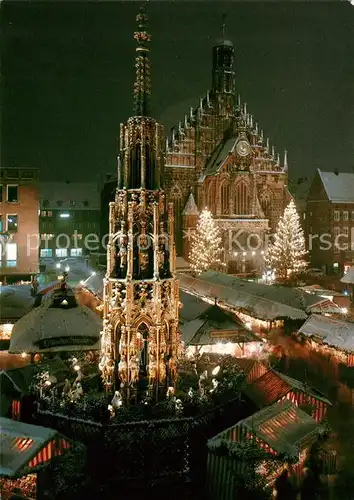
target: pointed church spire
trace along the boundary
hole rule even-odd
[[[284,164],[283,169],[286,173],[288,170],[288,163],[287,150],[284,150]]]
[[[224,14],[226,13],[222,14],[222,38],[225,39],[226,39],[227,26],[226,23],[226,14]]]
[[[143,7],[142,7],[136,17],[137,29],[134,33],[134,38],[137,42],[135,62],[135,80],[133,93],[134,97],[134,110],[135,116],[148,116],[148,103],[151,92],[150,63],[149,58],[149,49],[148,45],[151,39],[150,35],[146,32],[146,25],[148,18]]]

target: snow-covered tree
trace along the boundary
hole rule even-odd
[[[304,235],[294,201],[292,200],[286,208],[283,215],[280,220],[272,243],[268,247],[265,261],[267,269],[274,271],[276,280],[284,281],[288,279],[291,275],[300,271],[306,267],[305,255],[307,254]]]
[[[200,214],[195,233],[191,236],[191,246],[189,256],[191,267],[197,274],[200,274],[216,265],[221,264],[220,256],[222,249],[222,240],[219,228],[213,219],[211,213],[206,207]]]

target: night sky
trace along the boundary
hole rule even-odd
[[[190,106],[196,106],[211,84],[211,49],[214,40],[220,36],[221,14],[227,13],[228,37],[235,43],[236,59],[236,87],[259,125],[281,153],[288,148],[290,177],[312,175],[317,167],[331,170],[350,171],[354,170],[354,7],[348,2],[260,2],[243,2],[149,2],[148,9],[150,32],[153,38],[151,45],[153,97],[153,113],[165,126],[167,131],[184,116]],[[1,165],[40,167],[42,180],[97,180],[105,174],[115,171],[118,144],[119,124],[132,114],[132,86],[135,42],[132,38],[139,2],[16,2],[1,4],[2,55],[1,122]]]

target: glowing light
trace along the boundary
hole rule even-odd
[[[69,272],[70,271],[70,267],[68,266],[66,266],[65,269],[66,272]]]
[[[96,274],[96,272],[94,271],[92,271],[91,276],[95,276]]]
[[[68,302],[65,298],[61,303],[60,305],[63,306],[67,306],[68,304]]]
[[[61,213],[60,216],[60,218],[69,218],[70,216],[70,214],[68,213]]]
[[[254,251],[252,251],[252,256],[255,256],[256,254],[256,252]]]
[[[79,371],[80,370],[80,366],[78,365],[76,365],[73,367],[75,371]]]
[[[22,352],[21,355],[22,358],[26,358],[27,357],[27,353],[26,352]]]
[[[346,308],[342,308],[341,311],[343,314],[347,314],[348,313],[348,309]]]
[[[80,284],[82,285],[85,285],[85,280],[80,280]]]
[[[61,268],[61,264],[59,263],[57,263],[56,266],[57,269],[60,269]]]
[[[50,385],[51,387],[51,383],[52,384],[50,380],[46,380],[45,383],[45,385],[49,387]]]
[[[219,373],[220,369],[220,366],[215,367],[212,371],[212,375],[215,376]]]

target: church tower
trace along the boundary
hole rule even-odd
[[[110,202],[109,219],[109,239],[107,253],[107,270],[104,282],[104,312],[100,367],[104,383],[108,392],[121,388],[131,397],[140,381],[144,380],[157,396],[159,389],[174,385],[179,344],[178,322],[179,306],[179,292],[175,264],[174,222],[173,205],[168,203],[162,187],[164,158],[163,153],[164,140],[162,126],[149,116],[149,105],[151,89],[149,51],[150,36],[146,30],[147,17],[143,9],[136,17],[137,27],[133,37],[137,43],[135,60],[134,105],[134,115],[120,127],[120,151],[118,159],[118,183],[114,202]]]
[[[213,47],[212,78],[211,94],[213,99],[215,100],[216,108],[215,110],[218,115],[225,116],[234,116],[235,112],[235,82],[234,59],[234,47],[232,41],[228,40],[226,36],[226,31],[225,16],[223,16],[222,37],[217,41]]]

